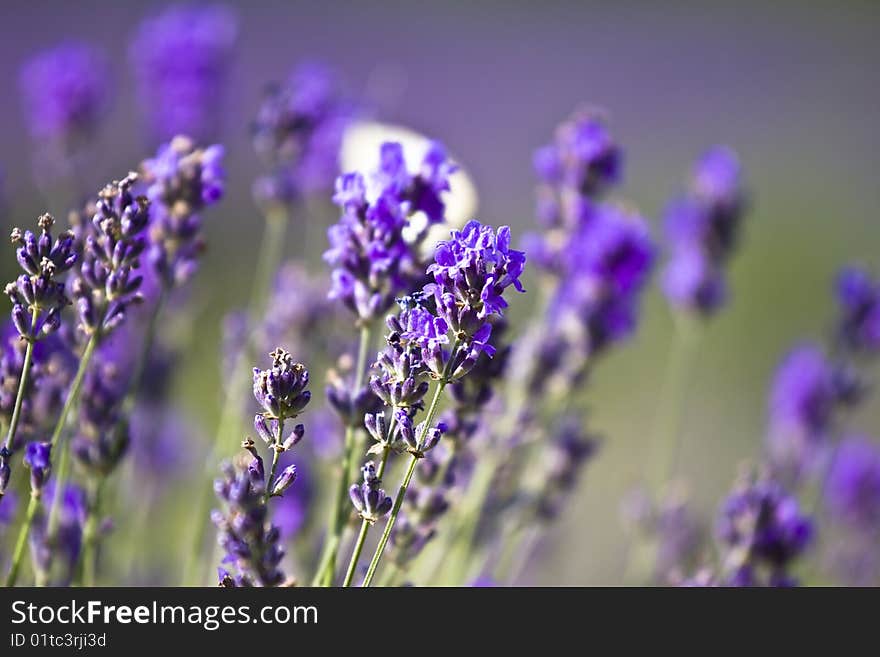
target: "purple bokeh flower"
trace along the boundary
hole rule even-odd
[[[271,86],[267,89],[252,125],[252,138],[255,150],[270,171],[255,181],[254,194],[260,205],[286,204],[331,189],[339,170],[339,158],[344,132],[353,116],[353,110],[341,94],[339,81],[329,68],[316,62],[309,62],[298,67],[284,83]]]
[[[413,236],[407,234],[412,216],[420,212],[426,216],[428,225],[444,221],[442,195],[448,188],[448,176],[454,169],[440,146],[435,144],[428,153],[420,170],[414,174],[407,170],[400,143],[384,143],[381,148],[380,168],[370,179],[357,172],[346,174],[337,179],[334,201],[343,209],[341,218],[328,232],[330,247],[323,258],[333,268],[330,298],[340,300],[364,323],[382,316],[393,304],[396,297],[411,293],[424,277],[419,251],[427,233],[426,227]]]
[[[726,298],[725,267],[738,242],[746,204],[741,166],[735,154],[729,148],[718,146],[706,152],[695,165],[687,192],[672,202],[666,210],[665,229],[670,251],[669,261],[663,275],[663,291],[674,308],[694,312],[703,316],[710,316],[722,307]]]
[[[51,586],[69,586],[74,576],[82,548],[88,511],[85,492],[76,486],[67,485],[60,496],[57,514],[57,525],[53,534],[49,535],[49,510],[44,504],[38,511],[30,537],[30,547],[33,565],[36,572],[37,580]],[[46,500],[54,500],[54,482],[48,486]]]
[[[801,511],[796,498],[787,492],[777,483],[769,479],[749,479],[739,483],[722,505],[716,530],[719,539],[727,551],[725,569],[728,574],[727,584],[733,586],[753,586],[761,583],[760,569],[768,570],[766,582],[772,586],[794,584],[787,572],[792,562],[806,550],[812,542],[814,533],[813,521]]]
[[[108,61],[102,52],[92,46],[76,42],[66,42],[40,53],[25,63],[20,72],[20,84],[25,116],[29,130],[34,138],[63,144],[69,146],[75,142],[90,139],[107,112],[113,95]]]
[[[880,447],[866,438],[853,437],[843,440],[838,446],[825,482],[824,493],[825,504],[833,519],[859,531],[872,534],[880,531]]]
[[[150,220],[148,258],[167,289],[187,282],[195,272],[200,255],[204,248],[201,213],[203,209],[218,202],[223,196],[225,187],[224,150],[222,146],[216,145],[198,149],[189,137],[178,136],[159,148],[156,157],[144,161],[142,165],[143,178],[148,186],[146,195],[150,202]]]
[[[839,308],[837,335],[839,341],[845,348],[864,353],[874,353],[880,351],[880,281],[872,280],[868,271],[859,267],[847,267],[839,273],[836,283],[836,297]]]
[[[149,201],[143,197],[135,197],[131,190],[138,177],[132,173],[122,180],[107,185],[99,194],[95,213],[85,235],[81,266],[72,288],[75,299],[80,330],[89,335],[99,332],[104,336],[123,323],[130,305],[142,301],[138,291],[143,278],[137,271],[140,256],[148,245],[144,234],[149,220]]]
[[[818,346],[806,343],[792,349],[777,369],[770,393],[767,443],[770,460],[776,468],[796,478],[814,469],[828,444],[830,432],[836,411],[843,405],[852,402],[852,384],[845,372],[830,362]]]
[[[145,110],[151,134],[156,141],[166,141],[179,134],[185,134],[203,143],[218,136],[227,80],[238,34],[237,18],[230,9],[222,5],[208,5],[200,6],[174,5],[143,21],[130,42],[129,54],[139,90],[141,107]]]

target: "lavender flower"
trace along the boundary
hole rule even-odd
[[[70,147],[77,143],[91,138],[109,108],[112,94],[108,63],[103,53],[89,45],[75,42],[66,42],[35,56],[21,68],[20,83],[25,115],[32,136],[41,141],[52,142]]]
[[[165,141],[179,134],[190,135],[200,143],[216,137],[220,122],[220,109],[224,106],[225,88],[238,31],[236,17],[227,7],[221,5],[197,6],[171,6],[161,13],[144,21],[132,39],[129,54],[137,82],[142,106],[148,110],[148,121],[154,140]]]
[[[65,293],[64,284],[58,281],[58,276],[71,269],[78,259],[73,250],[73,235],[68,232],[61,233],[54,241],[50,232],[55,220],[47,213],[39,218],[40,235],[36,235],[30,231],[23,232],[17,228],[13,229],[11,236],[12,243],[17,246],[16,253],[18,262],[25,273],[19,276],[15,283],[8,284],[5,291],[12,303],[12,320],[21,337],[28,342],[56,331],[60,325],[61,309],[70,302]]]
[[[598,448],[598,442],[596,438],[585,434],[582,427],[582,421],[577,416],[569,415],[562,418],[555,430],[546,463],[541,490],[536,501],[536,510],[539,518],[547,521],[555,519],[559,514],[563,505],[573,492],[584,467],[595,455]]]
[[[125,179],[109,184],[100,192],[89,233],[85,240],[81,267],[72,289],[76,299],[80,330],[89,335],[96,333],[108,334],[122,323],[131,304],[141,302],[138,292],[143,277],[135,272],[139,265],[139,257],[146,247],[146,241],[143,235],[148,223],[149,203],[145,197],[133,197],[132,188],[138,177],[131,172]]]
[[[87,515],[86,493],[77,487],[68,484],[63,490],[58,501],[57,520],[58,524],[50,535],[48,509],[42,506],[38,511],[30,537],[30,548],[37,581],[53,586],[69,586],[75,574],[83,544]],[[55,497],[52,483],[49,488],[47,499],[51,500]]]
[[[426,155],[420,170],[414,174],[407,170],[400,144],[384,143],[382,149],[379,169],[369,181],[359,173],[345,174],[337,180],[334,200],[343,210],[340,221],[329,229],[330,248],[323,257],[333,268],[330,298],[341,300],[364,324],[382,315],[393,305],[395,298],[414,289],[424,276],[420,266],[419,251],[427,233],[427,227],[420,229],[413,237],[411,219],[418,213],[423,213],[428,225],[443,222],[445,208],[441,196],[449,187],[448,177],[455,169],[440,146],[435,144]]]
[[[870,534],[880,532],[880,448],[869,440],[859,437],[852,437],[842,441],[838,447],[825,482],[824,499],[829,512],[834,520],[858,531]]]
[[[483,352],[494,356],[494,348],[489,341],[492,327],[489,317],[501,316],[508,305],[503,295],[505,290],[512,285],[518,292],[525,292],[519,280],[525,266],[525,253],[510,248],[510,229],[505,226],[498,229],[497,233],[490,227],[471,220],[461,231],[453,231],[451,240],[439,243],[435,253],[435,262],[428,269],[435,282],[426,286],[425,293],[434,296],[437,312],[436,318],[423,308],[415,308],[408,314],[409,324],[402,337],[418,345],[422,351],[422,359],[436,377],[441,378],[449,360],[453,358],[452,379],[458,379],[472,369]],[[447,331],[455,335],[456,353],[447,353],[443,346],[448,340]]]
[[[131,384],[122,373],[111,346],[111,350],[106,348],[97,355],[86,375],[80,392],[78,432],[72,441],[72,452],[76,459],[89,472],[97,476],[105,476],[114,470],[127,450],[129,442],[128,420],[122,418],[123,406]]]
[[[285,582],[285,575],[279,568],[285,552],[280,544],[280,530],[268,520],[268,508],[265,503],[265,483],[261,475],[263,466],[256,468],[253,461],[248,465],[238,464],[234,466],[228,463],[223,466],[223,477],[215,482],[215,492],[226,505],[226,512],[214,510],[211,518],[220,531],[218,542],[226,553],[224,564],[237,569],[238,573],[233,580],[225,569],[220,570],[221,584],[240,586],[277,586]]]
[[[544,233],[540,235],[527,235],[527,249],[536,266],[547,273],[560,274],[560,258],[565,252],[571,234],[577,232],[594,213],[597,203],[606,191],[619,182],[622,176],[623,157],[621,149],[612,137],[601,111],[583,110],[576,113],[557,128],[554,141],[535,152],[534,169],[539,179],[536,214]]]
[[[667,238],[671,246],[670,260],[663,275],[663,290],[673,307],[709,317],[722,306],[726,297],[724,268],[738,241],[745,204],[741,167],[734,153],[725,147],[714,147],[704,154],[695,166],[687,193],[672,203],[667,210],[665,222]]]
[[[592,356],[609,345],[630,335],[635,327],[639,297],[650,274],[654,259],[654,251],[645,220],[638,215],[613,206],[602,206],[591,220],[573,233],[562,257],[564,276],[551,305],[551,316],[555,325],[564,324],[566,315],[587,329],[585,347]]]
[[[31,472],[30,478],[32,495],[36,497],[41,496],[44,485],[48,479],[51,468],[51,445],[47,442],[38,442],[34,441],[27,444],[24,457],[24,463]]]
[[[828,361],[819,347],[809,344],[804,344],[796,347],[787,355],[779,367],[773,381],[770,399],[768,442],[769,455],[774,466],[794,477],[813,469],[829,440],[829,435],[836,411],[853,400],[853,384],[844,372]]]
[[[727,584],[734,586],[752,586],[764,583],[774,586],[795,584],[788,572],[791,563],[807,549],[813,539],[813,523],[800,509],[797,500],[774,481],[765,479],[747,479],[739,483],[724,503],[719,516],[717,534],[727,551],[724,567],[727,574]]]
[[[362,467],[363,483],[359,485],[353,484],[349,490],[350,500],[362,519],[372,524],[386,515],[391,511],[393,501],[380,486],[381,482],[377,477],[375,464],[371,460]]]
[[[301,66],[282,84],[269,86],[251,128],[254,148],[271,172],[256,180],[253,193],[260,205],[287,204],[312,194],[330,189],[339,170],[339,155],[344,131],[351,118],[351,111],[341,96],[338,81],[329,69],[318,63],[309,63]]]
[[[285,420],[295,418],[309,402],[311,394],[306,388],[309,381],[309,372],[302,364],[294,362],[290,354],[280,347],[271,353],[273,364],[269,370],[253,369],[254,397],[264,410],[255,416],[254,428],[271,449],[271,468],[267,475],[262,457],[258,453],[253,440],[247,438],[241,445],[250,455],[249,459],[240,459],[234,464],[224,463],[222,478],[215,481],[215,491],[226,508],[212,512],[212,520],[220,531],[219,542],[226,553],[224,564],[231,564],[237,571],[235,577],[221,567],[220,574],[221,586],[278,586],[286,580],[279,567],[284,554],[279,542],[281,530],[270,521],[268,503],[271,498],[283,496],[297,478],[297,467],[290,463],[276,476],[279,457],[299,442],[305,433],[303,425],[296,425],[287,438],[283,438]]]
[[[292,356],[285,350],[280,348],[270,354],[274,362],[269,370],[253,369],[253,385],[254,397],[265,411],[257,416],[258,432],[263,436],[266,421],[283,421],[290,418],[295,418],[310,401],[311,393],[306,388],[309,382],[309,373],[302,364],[294,362]]]
[[[822,494],[826,512],[825,533],[827,537],[823,542],[825,549],[825,561],[832,574],[847,585],[864,586],[876,585],[880,580],[880,557],[876,548],[880,530],[880,449],[874,441],[860,436],[851,436],[842,440],[836,450],[825,479]]]
[[[186,282],[195,272],[199,255],[204,247],[204,239],[201,233],[201,211],[206,207],[214,204],[222,198],[225,186],[225,171],[223,165],[224,150],[222,146],[214,145],[204,149],[197,148],[190,138],[179,136],[160,147],[156,157],[145,161],[142,166],[144,181],[149,185],[146,195],[151,204],[149,260],[160,276],[165,287],[169,288]]]
[[[65,340],[57,332],[34,343],[30,371],[24,388],[18,428],[8,446],[10,454],[17,451],[25,441],[50,431],[63,403],[65,394],[76,367],[76,358]],[[10,320],[0,333],[3,337],[0,352],[0,415],[7,427],[10,423],[16,400],[27,346]]]
[[[836,336],[843,347],[857,352],[870,353],[880,351],[880,282],[872,280],[869,273],[864,269],[856,267],[848,267],[841,271],[837,278],[836,295],[840,311]]]

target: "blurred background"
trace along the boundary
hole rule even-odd
[[[606,109],[612,131],[625,150],[624,184],[618,192],[651,218],[658,237],[661,208],[681,187],[693,160],[708,146],[721,142],[736,148],[744,165],[752,201],[743,243],[731,266],[731,306],[709,323],[688,389],[682,471],[699,511],[711,516],[733,480],[740,462],[757,459],[765,430],[767,388],[777,362],[795,340],[823,337],[833,317],[831,287],[834,271],[849,261],[878,267],[880,133],[877,129],[880,5],[870,2],[699,3],[497,2],[263,2],[226,2],[238,16],[238,40],[216,140],[226,145],[229,180],[225,202],[205,216],[209,248],[190,299],[197,319],[176,380],[180,409],[205,429],[219,405],[221,319],[228,310],[245,304],[263,223],[251,197],[251,185],[260,168],[247,131],[266,83],[284,78],[301,60],[319,59],[336,68],[350,95],[376,119],[401,124],[443,141],[471,175],[479,194],[478,218],[491,224],[509,223],[519,235],[534,225],[532,151],[549,140],[557,123],[584,102]],[[602,450],[523,581],[546,584],[601,584],[618,582],[626,538],[619,519],[621,500],[646,466],[656,402],[672,331],[671,316],[655,282],[646,296],[638,335],[597,367],[583,401],[590,407],[592,428],[605,437]],[[109,53],[115,94],[107,119],[97,134],[93,165],[78,175],[94,191],[111,178],[121,176],[154,150],[130,68],[128,50],[139,21],[166,6],[156,2],[7,2],[3,4],[0,26],[0,79],[6,92],[0,115],[0,168],[4,173],[4,229],[29,223],[47,209],[63,217],[69,200],[49,194],[34,182],[32,149],[17,92],[20,66],[31,55],[71,37],[97,46]],[[152,521],[156,543],[186,521],[185,485],[173,505]],[[329,275],[316,250],[303,254],[303,232],[289,230],[288,253],[306,257],[314,273]],[[854,428],[880,427],[880,406],[875,399],[851,420]],[[328,199],[293,220],[329,223],[336,215]],[[4,274],[11,275],[14,263],[4,257]]]

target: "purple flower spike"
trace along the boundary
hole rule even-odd
[[[330,69],[317,62],[302,64],[288,79],[267,89],[252,126],[253,146],[271,172],[258,179],[254,187],[254,194],[261,205],[287,204],[307,196],[330,189],[338,173],[340,152],[343,135],[353,116],[352,109],[342,96],[339,81]]]
[[[274,365],[268,370],[254,369],[253,380],[253,389],[255,398],[265,410],[264,418],[281,420],[296,417],[310,401],[311,393],[307,388],[309,381],[309,373],[303,364],[294,362],[292,356],[285,350],[279,347],[271,355]]]
[[[30,442],[25,449],[24,462],[31,472],[31,486],[32,494],[36,495],[40,495],[51,470],[51,445],[47,442]]]
[[[767,479],[742,481],[724,503],[720,515],[717,528],[718,537],[729,550],[727,567],[731,573],[730,586],[757,585],[757,567],[767,567],[770,572],[770,585],[784,577],[790,583],[791,579],[786,576],[786,571],[793,560],[804,552],[813,540],[813,522],[801,512],[796,498],[787,493],[778,483]],[[748,579],[742,580],[744,571],[749,573]]]
[[[838,521],[868,536],[874,536],[880,529],[880,447],[865,438],[855,437],[846,439],[838,446],[825,484],[824,495],[826,505],[834,520]]]
[[[173,6],[142,22],[131,42],[129,54],[134,70],[142,105],[146,109],[148,124],[155,140],[164,141],[180,134],[188,135],[201,142],[218,137],[221,109],[224,105],[225,87],[238,33],[237,19],[231,10],[221,5],[202,6]]]
[[[21,71],[20,82],[25,114],[31,134],[37,139],[69,145],[73,142],[91,138],[109,109],[112,93],[108,61],[100,51],[88,45],[74,42],[67,42],[37,55],[25,64]]]
[[[381,168],[370,177],[358,173],[346,174],[338,179],[334,200],[343,210],[340,221],[328,230],[330,249],[324,253],[324,260],[333,267],[330,298],[340,300],[365,323],[386,313],[398,296],[415,288],[424,278],[420,257],[421,245],[427,235],[427,229],[420,229],[416,235],[410,235],[413,217],[420,212],[426,216],[428,225],[441,222],[444,216],[444,205],[440,197],[448,188],[448,175],[455,169],[440,146],[435,146],[429,151],[420,170],[414,173],[407,168],[400,144],[386,143],[381,146]]]
[[[183,284],[195,273],[200,255],[204,249],[204,239],[201,228],[201,210],[219,201],[224,194],[226,173],[223,164],[224,150],[222,146],[214,145],[204,149],[197,148],[189,137],[178,136],[161,146],[155,158],[145,160],[142,165],[143,179],[148,184],[147,197],[150,201],[150,240],[148,258],[167,288]]]
[[[687,192],[670,204],[666,212],[665,227],[671,253],[664,277],[663,291],[676,309],[694,312],[705,317],[711,316],[722,307],[725,299],[725,266],[737,244],[746,203],[741,165],[732,151],[725,147],[715,147],[707,152],[696,164]]]
[[[352,484],[349,492],[352,503],[362,519],[372,524],[389,513],[394,501],[379,487],[381,483],[376,474],[375,464],[371,461],[362,466],[363,484]]]
[[[840,272],[837,279],[836,294],[839,310],[837,337],[842,346],[851,350],[870,354],[880,352],[880,281],[872,279],[868,271],[858,267],[849,267]]]

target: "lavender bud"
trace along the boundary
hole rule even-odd
[[[297,469],[295,465],[287,466],[276,479],[272,487],[271,492],[271,496],[280,496],[293,484],[297,476]]]

